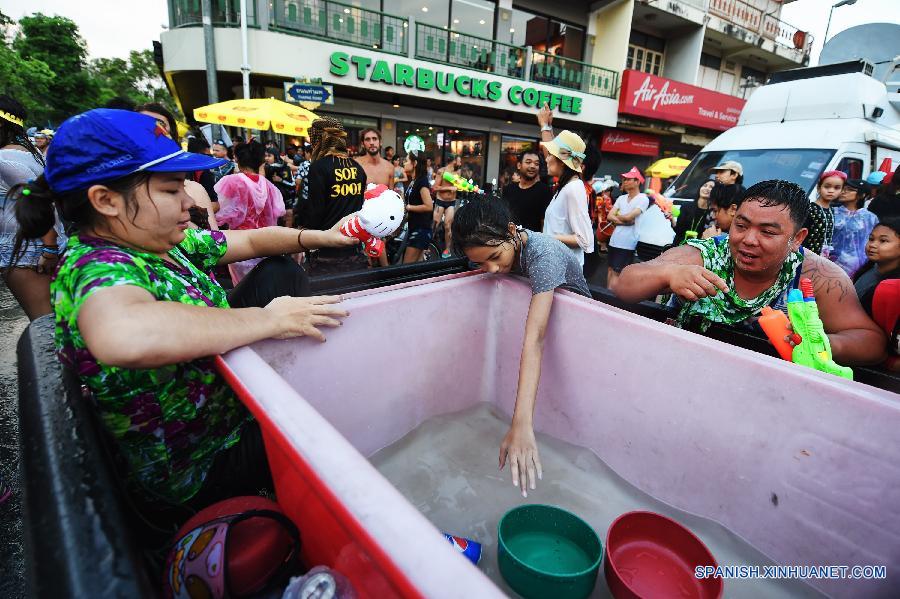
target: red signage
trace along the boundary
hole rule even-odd
[[[601,151],[648,156],[655,156],[659,154],[660,142],[658,138],[650,135],[619,130],[606,130],[602,137],[600,147]]]
[[[746,102],[742,99],[634,70],[624,70],[619,105],[619,113],[637,115],[665,121],[686,124],[708,129],[724,131],[736,125],[741,111]]]

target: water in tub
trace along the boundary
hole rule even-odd
[[[524,503],[552,504],[568,509],[588,522],[604,542],[608,527],[617,516],[632,510],[649,510],[669,516],[689,528],[703,540],[721,565],[772,565],[771,561],[750,545],[717,523],[688,514],[656,500],[623,480],[591,451],[543,434],[537,436],[543,468],[543,479],[525,500],[511,483],[508,467],[502,472],[497,469],[499,444],[508,428],[508,417],[486,402],[463,411],[431,418],[398,441],[370,456],[371,463],[418,509],[440,530],[475,540],[483,544],[483,553],[479,568],[507,594],[516,595],[502,580],[497,565],[497,527],[499,520],[507,510]],[[759,598],[821,596],[809,586],[793,580],[725,580],[725,596]],[[610,597],[601,568],[593,597]]]

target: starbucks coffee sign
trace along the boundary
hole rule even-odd
[[[546,104],[556,112],[574,115],[581,114],[583,98],[531,86],[526,82],[508,86],[495,79],[485,79],[447,70],[433,69],[421,66],[416,67],[400,62],[391,63],[387,60],[337,51],[330,54],[330,74],[337,77],[349,77],[375,84],[416,89],[426,92],[436,91],[441,94],[493,103],[505,98],[511,105],[538,108]]]

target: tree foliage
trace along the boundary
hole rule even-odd
[[[28,123],[43,127],[55,126],[70,116],[103,105],[114,97],[123,97],[135,103],[160,102],[178,114],[175,104],[161,78],[151,50],[131,51],[128,58],[102,58],[88,60],[87,46],[76,24],[66,17],[46,15],[39,13],[24,17],[17,23],[0,12],[0,93],[6,93],[23,103],[29,114]]]

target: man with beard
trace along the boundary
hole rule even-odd
[[[364,148],[365,152],[362,156],[355,157],[356,162],[362,166],[366,174],[368,183],[379,184],[392,188],[393,176],[393,167],[390,161],[381,157],[381,135],[379,131],[374,129],[369,128],[364,130],[360,133],[361,141]]]
[[[381,135],[378,130],[370,128],[361,131],[360,137],[365,153],[353,159],[365,170],[368,183],[376,184],[383,184],[392,190],[394,179],[394,168],[391,162],[381,157]],[[369,259],[370,265],[388,266],[388,260],[387,253],[385,252],[376,259]]]
[[[671,292],[679,309],[676,325],[682,328],[704,331],[713,323],[733,326],[761,334],[757,320],[763,306],[785,311],[789,289],[798,287],[801,278],[811,279],[821,319],[830,342],[834,361],[843,365],[877,364],[885,358],[885,336],[876,323],[868,317],[861,306],[852,282],[839,266],[801,247],[808,231],[803,227],[809,211],[808,193],[792,182],[773,180],[758,183],[749,188],[731,224],[728,234],[702,240],[692,239],[684,245],[668,250],[654,260],[625,267],[609,288],[625,302],[636,302]]]
[[[517,166],[518,182],[514,181],[502,188],[502,197],[507,203],[512,213],[514,222],[530,230],[538,232],[542,232],[542,223],[546,209],[552,198],[552,188],[539,180],[540,162],[540,156],[536,150],[525,150],[518,155]]]

